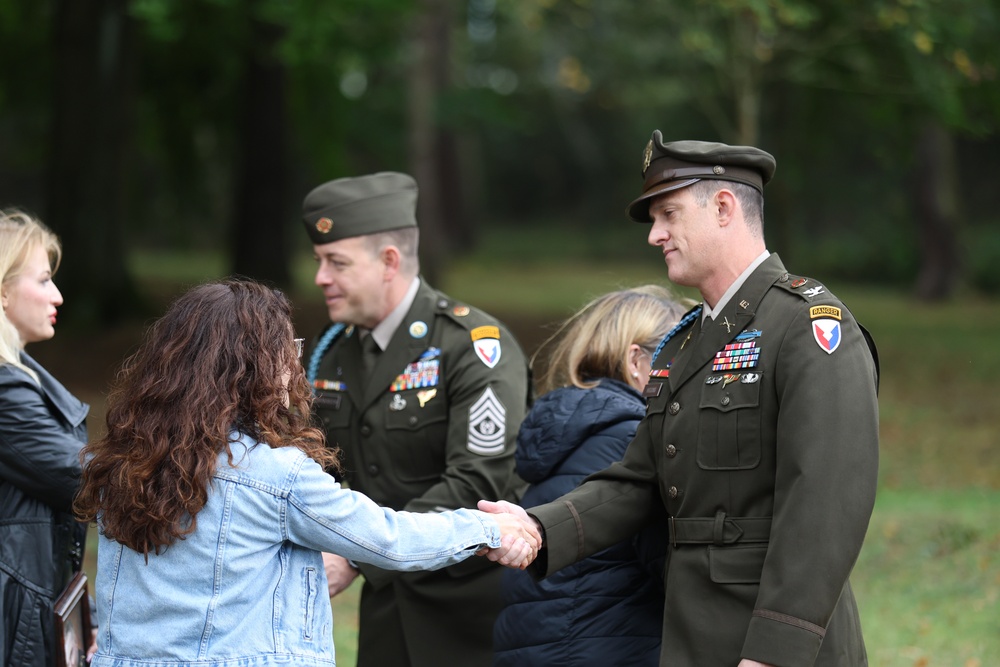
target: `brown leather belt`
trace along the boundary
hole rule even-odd
[[[721,511],[713,518],[680,518],[671,516],[668,520],[671,544],[675,547],[682,544],[710,544],[721,546],[739,543],[766,543],[769,539],[771,524],[771,517],[729,517]]]

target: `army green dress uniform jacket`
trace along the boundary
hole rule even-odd
[[[479,499],[505,498],[516,502],[525,487],[513,468],[516,434],[530,400],[530,381],[525,355],[509,331],[489,315],[448,298],[422,281],[407,315],[365,379],[362,367],[360,336],[349,327],[343,329],[323,355],[312,354],[308,371],[316,392],[314,411],[321,419],[330,444],[341,447],[345,481],[380,504],[398,510],[425,512],[475,506]],[[365,578],[360,611],[359,666],[391,666],[489,665],[492,661],[492,626],[502,607],[500,592],[501,567],[483,558],[474,558],[441,571],[406,573],[383,570],[363,563],[360,567]],[[322,353],[323,335],[316,351]]]
[[[536,561],[537,573],[549,573],[622,539],[642,526],[655,502],[665,505],[672,546],[668,551],[661,664],[676,667],[735,667],[742,656],[782,667],[857,667],[867,662],[856,605],[848,580],[862,544],[874,503],[878,458],[877,358],[872,340],[844,306],[822,284],[788,275],[777,256],[772,254],[749,276],[717,318],[702,325],[698,308],[668,336],[653,362],[647,389],[647,412],[622,462],[593,476],[564,498],[529,510],[542,524],[546,537],[545,559]]]

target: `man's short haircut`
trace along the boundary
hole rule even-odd
[[[403,228],[370,234],[364,236],[367,247],[374,256],[387,246],[394,246],[399,250],[401,258],[401,272],[407,275],[416,276],[419,272],[418,246],[419,240],[419,227],[405,227]]]
[[[746,184],[710,179],[703,179],[689,186],[699,206],[703,207],[707,204],[710,197],[723,188],[731,190],[741,205],[745,220],[753,235],[763,239],[763,194],[755,188]]]

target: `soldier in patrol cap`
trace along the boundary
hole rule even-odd
[[[514,471],[515,436],[528,406],[531,385],[525,355],[506,327],[488,314],[436,291],[419,277],[416,181],[402,173],[385,172],[327,182],[310,191],[303,203],[303,222],[313,244],[318,265],[315,281],[324,295],[331,323],[315,340],[306,361],[307,375],[315,390],[314,408],[332,445],[341,447],[346,483],[383,505],[400,511],[431,512],[474,505],[480,497],[518,498],[525,487]],[[492,627],[500,608],[500,567],[486,559],[473,559],[437,572],[395,573],[363,564],[357,567],[338,555],[324,555],[331,597],[341,591],[359,574],[364,577],[360,607],[358,667],[469,665],[489,665],[492,658]]]
[[[667,508],[670,545],[665,575],[665,603],[661,663],[672,667],[789,666],[857,667],[868,663],[849,577],[865,536],[875,497],[878,450],[878,363],[874,343],[849,310],[820,282],[788,273],[777,256],[766,251],[763,233],[763,188],[776,171],[773,156],[757,148],[693,141],[666,142],[656,130],[642,155],[643,191],[626,209],[634,221],[650,224],[648,242],[662,251],[671,282],[699,289],[702,299],[661,342],[653,359],[646,388],[647,412],[622,462],[592,476],[574,491],[553,502],[529,510],[545,542],[531,568],[541,577],[619,541],[643,526],[655,502]],[[482,502],[483,510],[525,513],[511,504]]]

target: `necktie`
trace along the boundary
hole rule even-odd
[[[362,358],[362,366],[364,373],[364,382],[368,380],[377,361],[378,357],[381,351],[371,334],[361,338]]]

